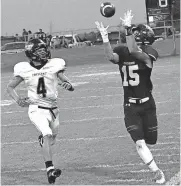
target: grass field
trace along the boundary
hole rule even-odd
[[[70,63],[66,74],[75,85],[75,92],[70,92],[60,89],[59,94],[60,119],[61,125],[57,142],[53,150],[54,154],[54,165],[62,170],[62,176],[56,182],[57,185],[147,185],[153,185],[152,179],[153,175],[148,170],[136,153],[135,146],[127,132],[124,125],[123,114],[123,91],[121,85],[121,80],[117,66],[107,62],[103,56],[103,50],[97,47],[90,49],[74,49],[69,52],[66,50],[60,51],[61,56],[69,58]],[[44,168],[44,164],[37,139],[38,133],[35,127],[30,123],[27,112],[27,108],[20,108],[9,98],[5,90],[7,84],[12,75],[10,66],[14,56],[10,56],[5,62],[2,57],[2,69],[1,92],[1,132],[2,130],[1,143],[2,147],[1,152],[1,173],[2,185],[46,185],[47,181],[46,172]],[[159,125],[159,135],[157,145],[150,147],[152,152],[159,167],[165,172],[167,185],[173,176],[179,172],[180,168],[180,79],[180,61],[179,57],[170,57],[157,60],[155,64],[152,75],[152,79],[154,86],[153,94],[156,100]],[[26,93],[24,84],[23,83],[17,91],[22,95]],[[53,56],[57,56],[54,52]]]

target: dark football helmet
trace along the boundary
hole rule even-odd
[[[136,26],[134,26],[132,27],[132,31],[134,36],[135,36],[136,41],[142,42],[140,43],[143,45],[147,44],[146,43],[150,45],[153,44],[154,40],[155,42],[155,36],[154,32],[151,27],[145,24],[140,24]]]
[[[35,38],[36,39],[31,39],[25,46],[25,52],[26,56],[30,59],[30,61],[40,62],[42,63],[46,63],[47,61],[47,60],[51,58],[51,54],[46,44],[42,40]]]
[[[138,24],[140,25],[135,26],[137,25],[132,25],[132,31],[136,41],[141,43],[143,45],[147,44],[151,45],[155,41],[155,37],[154,37],[155,35],[153,30],[148,25],[144,24]],[[124,29],[125,28],[121,28],[120,31],[120,39],[122,43],[126,43],[126,37]]]

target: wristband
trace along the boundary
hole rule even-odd
[[[125,26],[125,32],[126,36],[128,36],[132,35],[132,28],[127,26],[126,28]]]
[[[108,37],[103,37],[102,40],[103,38],[103,43],[105,43],[109,42],[109,41]]]

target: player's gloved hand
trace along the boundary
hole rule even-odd
[[[122,25],[127,27],[131,27],[131,22],[133,18],[132,11],[133,10],[129,10],[125,13],[124,14],[124,18],[119,17],[121,18],[120,19],[122,23]]]
[[[97,20],[95,23],[97,27],[98,31],[99,30],[102,37],[104,43],[109,42],[108,35],[108,31],[107,30],[109,26],[108,26],[105,28],[102,22],[100,24]]]
[[[65,89],[70,91],[74,91],[74,87],[70,84],[72,83],[66,82],[62,82],[60,85]]]
[[[16,101],[19,106],[24,107],[28,107],[31,103],[30,99],[27,97],[25,98],[20,98]]]

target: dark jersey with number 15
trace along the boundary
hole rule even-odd
[[[118,46],[114,48],[113,52],[118,54],[119,58],[119,64],[118,62],[120,73],[121,73],[122,81],[124,92],[124,97],[125,101],[129,99],[130,98],[142,98],[149,97],[152,91],[153,85],[152,87],[151,76],[152,68],[149,68],[143,60],[139,56],[142,55],[140,52],[138,56],[137,56],[130,54],[128,49],[127,46]],[[144,46],[140,48],[142,48],[143,52],[147,53],[148,55],[152,57],[152,59],[156,60],[158,56],[158,53],[150,46]]]

